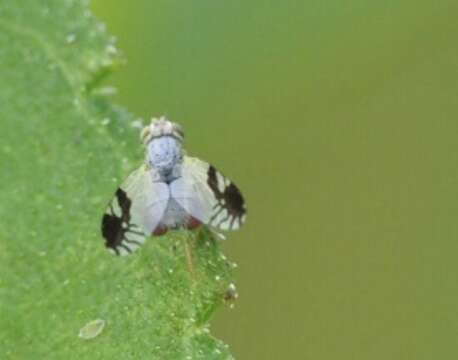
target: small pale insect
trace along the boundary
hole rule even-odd
[[[145,148],[145,163],[132,173],[116,191],[102,219],[102,233],[107,247],[119,255],[126,255],[131,253],[144,243],[149,236],[159,236],[171,229],[193,229],[203,224],[215,230],[235,230],[241,227],[246,217],[246,206],[240,191],[234,184],[211,165],[199,159],[186,156],[183,149],[184,133],[179,125],[161,116],[160,120],[152,118],[151,124],[142,130],[141,138]]]

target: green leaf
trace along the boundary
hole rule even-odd
[[[223,359],[232,358],[224,344],[210,335],[208,322],[215,309],[231,296],[232,265],[221,252],[218,244],[208,230],[170,232],[168,236],[150,239],[136,254],[122,258],[111,255],[104,247],[100,232],[100,219],[119,182],[143,160],[137,130],[132,125],[134,118],[126,111],[111,104],[98,84],[120,61],[112,40],[103,27],[91,14],[85,1],[53,0],[14,0],[0,3],[0,228],[0,359]]]

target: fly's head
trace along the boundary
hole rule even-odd
[[[151,124],[142,129],[141,135],[141,139],[146,146],[151,140],[165,136],[169,136],[174,138],[181,143],[183,142],[184,138],[184,134],[180,125],[169,120],[164,116],[157,118],[151,118]]]
[[[176,166],[181,163],[183,156],[183,145],[184,135],[180,126],[164,117],[158,118],[160,119],[153,118],[150,125],[146,126],[141,133],[141,138],[146,149],[146,161],[164,177],[167,178],[173,173]]]

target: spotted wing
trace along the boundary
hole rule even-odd
[[[105,245],[119,255],[126,255],[131,253],[144,243],[147,237],[152,234],[162,219],[165,210],[170,196],[170,192],[167,184],[160,182],[153,182],[153,177],[151,172],[146,166],[142,166],[131,174],[121,186],[117,190],[114,197],[107,208],[102,220],[102,233],[105,240]]]
[[[181,177],[170,184],[171,196],[192,216],[201,222],[217,229],[224,230],[236,230],[244,223],[246,216],[246,209],[244,200],[238,188],[211,165],[196,158],[185,157],[183,163]]]

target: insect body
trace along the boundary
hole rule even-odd
[[[141,135],[145,148],[145,163],[131,174],[117,190],[102,219],[102,233],[105,240],[105,245],[119,255],[126,255],[137,249],[151,235],[162,235],[170,229],[186,228],[191,229],[203,224],[218,230],[236,230],[245,222],[246,210],[243,198],[238,188],[211,165],[201,160],[184,155],[183,144],[184,135],[179,125],[163,118],[153,119],[150,125],[144,128]]]

